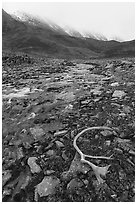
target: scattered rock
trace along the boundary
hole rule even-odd
[[[79,190],[83,185],[84,187],[84,183],[80,180],[81,179],[75,178],[73,179],[68,183],[67,187],[68,193],[73,193],[77,191],[75,190]]]
[[[21,147],[17,149],[17,160],[18,160],[24,157],[23,148]]]
[[[126,114],[124,113],[120,113],[119,116],[124,117],[126,117]]]
[[[106,130],[99,132],[105,137],[110,136],[114,133],[113,132],[108,130]]]
[[[30,131],[33,136],[35,140],[37,140],[41,139],[41,137],[45,135],[45,133],[43,129],[41,127],[37,126],[38,127],[30,128]]]
[[[64,147],[64,144],[63,143],[59,141],[55,141],[57,147],[59,148]]]
[[[89,91],[95,95],[101,95],[102,91],[101,91],[98,89],[93,89]]]
[[[134,190],[134,177],[135,147],[134,142],[135,138],[134,107],[135,109],[134,90],[134,59],[107,59],[95,60],[84,60],[85,64],[81,59],[75,66],[71,62],[58,59],[40,58],[39,62],[29,66],[19,62],[20,58],[14,56],[10,61],[10,57],[4,58],[3,69],[3,100],[2,104],[3,108],[3,133],[2,137],[3,141],[3,169],[5,170],[3,174],[3,202],[40,202],[66,202],[70,201],[75,202],[101,202],[124,201],[133,202],[135,193]],[[119,134],[117,135],[110,131],[95,131],[94,138],[90,132],[85,134],[84,138],[80,137],[77,143],[80,148],[84,153],[96,156],[107,156],[113,154],[115,161],[107,160],[86,158],[91,162],[100,167],[94,170],[87,164],[81,163],[80,156],[75,150],[73,146],[74,137],[83,129],[88,127],[104,125],[103,126],[112,127]],[[111,164],[108,172],[104,166]],[[98,184],[100,179],[104,179],[104,183]],[[127,137],[130,140],[122,140]],[[98,171],[98,178],[95,177]],[[122,174],[119,169],[123,170]],[[120,62],[123,60],[128,62]]]
[[[53,170],[45,170],[44,173],[46,175],[50,175],[55,173],[55,171]]]
[[[55,151],[53,150],[48,150],[46,153],[47,156],[54,156],[55,155]]]
[[[35,200],[37,203],[38,199],[37,195],[40,195],[38,196],[42,197],[55,194],[56,192],[57,187],[59,187],[60,181],[57,177],[45,176],[41,183],[38,184],[35,189]]]
[[[70,178],[74,178],[76,176],[78,172],[83,172],[81,173],[86,174],[90,169],[90,167],[88,165],[84,164],[80,161],[80,155],[79,157],[78,153],[76,153],[74,158],[72,162],[71,163],[69,170],[67,172],[63,173],[63,180],[69,180]]]
[[[40,166],[36,163],[37,158],[35,157],[30,157],[28,160],[28,164],[32,173],[39,173],[41,170]]]
[[[62,130],[64,131],[59,131],[55,133],[54,134],[55,137],[60,137],[66,134],[67,132],[67,130]]]
[[[113,82],[115,83],[111,83],[111,85],[112,87],[119,86],[119,83],[117,82]]]
[[[112,96],[112,97],[116,98],[114,97],[120,98],[120,99],[126,95],[127,94],[123,91],[119,90],[115,90]]]
[[[34,112],[32,113],[28,116],[28,120],[34,118],[35,118],[36,114]]]
[[[3,187],[10,178],[11,178],[12,174],[11,175],[11,170],[6,170],[2,172],[2,185]]]
[[[69,159],[65,153],[65,151],[63,151],[62,154],[62,158],[66,161],[70,160]]]
[[[11,195],[12,191],[12,189],[4,189],[3,193],[3,197],[6,196]]]
[[[123,106],[123,109],[124,113],[129,114],[131,112],[131,108],[128,106]]]
[[[110,146],[111,142],[112,141],[108,140],[104,142],[106,143],[105,144],[108,146]]]

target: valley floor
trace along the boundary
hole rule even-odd
[[[17,56],[3,56],[2,109],[2,120],[3,172],[3,201],[10,202],[76,202],[134,202],[135,190],[135,168],[134,164],[135,154],[135,135],[134,131],[135,125],[135,79],[134,81],[135,66],[134,59],[89,60],[71,61],[55,59],[34,58],[27,55]],[[78,133],[87,128],[102,126],[108,127],[114,130],[97,130],[89,131],[78,138],[77,144],[83,153],[94,156],[103,156],[108,157],[112,155],[112,160],[102,159],[95,159],[87,158],[91,162],[96,166],[103,167],[110,165],[106,174],[102,177],[103,171],[101,167],[101,176],[103,181],[100,184],[91,166],[87,164],[81,163],[80,157],[73,145],[74,139]]]

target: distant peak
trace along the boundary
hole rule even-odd
[[[113,40],[120,42],[124,41],[118,37],[111,37],[109,40],[107,37],[100,33],[98,33],[87,31],[80,31],[66,25],[64,25],[58,24],[54,22],[49,19],[40,17],[32,14],[21,11],[17,11],[11,14],[10,14],[13,18],[19,21],[26,22],[33,25],[33,26],[37,26],[46,27],[51,30],[54,31],[55,31],[63,35],[68,35],[72,37],[82,38],[83,39],[90,38],[92,39],[104,41]],[[7,14],[2,8],[2,12]]]

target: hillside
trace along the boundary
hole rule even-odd
[[[81,37],[77,34],[78,38],[75,31],[75,36],[71,36],[67,33],[60,27],[54,24],[53,26],[36,18],[31,19],[28,15],[26,21],[22,21],[18,18],[14,18],[3,10],[2,13],[2,30],[3,40],[2,38],[3,51],[6,50],[15,51],[13,52],[19,51],[29,53],[36,53],[49,56],[63,58],[96,58],[101,57],[130,56],[134,56],[135,48],[135,41],[123,42],[98,40],[90,37],[86,38]]]

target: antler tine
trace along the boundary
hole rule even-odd
[[[77,134],[75,138],[74,137],[73,145],[77,152],[81,155],[81,159],[87,157],[95,159],[108,159],[106,160],[112,159],[112,154],[110,157],[96,156],[92,156],[83,154],[82,152],[77,145],[76,142],[79,137],[86,132],[90,130],[106,130],[115,131],[113,129],[105,126],[99,126],[97,127],[90,127],[85,129],[78,134]]]

